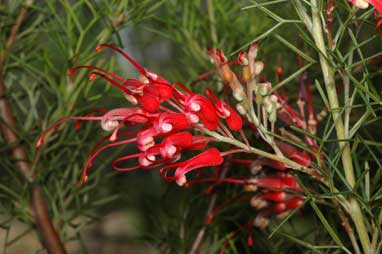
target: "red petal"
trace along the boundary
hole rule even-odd
[[[240,116],[237,112],[227,105],[229,107],[227,107],[230,113],[230,116],[226,118],[226,121],[228,125],[231,130],[236,131],[240,130],[242,128],[242,124],[243,124],[242,120]]]
[[[191,146],[192,144],[193,137],[192,136],[189,132],[180,132],[171,135],[165,138],[162,143],[167,146],[172,145],[185,148]]]
[[[138,101],[147,112],[153,113],[157,112],[160,106],[159,98],[149,94],[145,94],[142,96],[137,96],[137,99]]]
[[[186,161],[182,162],[180,166],[176,169],[175,174],[175,178],[176,178],[179,185],[183,185],[185,182],[184,183],[185,174],[186,174],[191,171],[198,168],[212,166],[217,166],[223,163],[223,159],[219,151],[215,148],[211,148]]]

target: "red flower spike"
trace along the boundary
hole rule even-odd
[[[214,166],[218,166],[222,164],[224,160],[219,151],[215,148],[211,148],[203,152],[188,160],[178,163],[170,165],[161,169],[161,174],[166,180],[170,181],[175,180],[179,186],[183,186],[187,181],[185,175],[189,172],[196,169],[204,167]],[[174,167],[179,167],[175,170],[174,177],[168,177],[165,172]]]
[[[227,123],[229,128],[234,131],[237,131],[241,129],[243,123],[241,118],[239,114],[227,104],[221,101],[218,97],[211,89],[207,88],[206,92],[212,102],[212,99],[215,103],[216,112],[217,112],[219,116],[225,119]]]

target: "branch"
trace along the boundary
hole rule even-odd
[[[312,16],[312,29],[311,33],[317,47],[320,52],[320,61],[322,72],[324,79],[329,102],[330,109],[334,123],[338,140],[338,144],[341,152],[341,157],[346,179],[351,187],[355,187],[355,179],[352,156],[351,153],[350,144],[346,138],[343,118],[340,112],[340,106],[335,85],[335,71],[329,61],[331,60],[327,51],[323,34],[323,30],[321,20],[319,6],[317,0],[311,0]],[[364,253],[370,253],[370,240],[360,205],[354,197],[349,198],[350,210],[350,215],[352,218],[362,245]]]
[[[16,122],[11,107],[10,103],[6,95],[3,72],[6,59],[6,54],[12,47],[16,40],[17,35],[28,11],[28,5],[30,5],[32,1],[25,1],[13,26],[7,40],[5,49],[0,52],[0,115],[1,119],[0,124],[0,132],[6,144],[10,145],[11,147],[12,158],[16,161],[16,167],[21,173],[26,180],[30,183],[35,183],[35,178],[33,175],[31,165],[28,161],[25,148],[21,143],[15,132],[16,128]],[[49,212],[40,187],[38,184],[34,184],[31,204],[33,211],[33,216],[44,245],[48,253],[63,254],[66,252],[61,242],[49,216]]]

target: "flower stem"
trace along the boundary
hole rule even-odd
[[[351,187],[354,187],[355,183],[355,179],[350,146],[349,142],[346,139],[344,124],[339,107],[339,102],[335,86],[334,71],[328,62],[329,58],[325,44],[319,10],[317,0],[311,0],[312,14],[312,28],[311,33],[316,45],[320,52],[320,62],[326,88],[329,102],[330,110],[332,113],[338,140],[338,144],[341,152],[342,152],[341,157],[346,179]],[[370,250],[370,241],[360,206],[354,197],[349,198],[350,212],[362,245],[364,252],[369,254]]]

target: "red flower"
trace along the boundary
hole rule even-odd
[[[179,186],[183,186],[187,181],[185,175],[189,172],[195,169],[204,167],[213,166],[217,166],[222,164],[224,160],[220,152],[215,148],[211,148],[203,152],[188,160],[168,166],[161,169],[161,173],[164,178],[168,180],[175,180]],[[166,175],[166,171],[177,166],[173,177],[169,177]]]
[[[215,105],[216,111],[221,118],[225,119],[228,125],[231,130],[236,131],[240,130],[242,127],[242,120],[239,114],[227,104],[219,99],[218,97],[211,89],[207,88],[206,91],[207,95],[209,96],[210,100],[215,102],[214,107]]]
[[[205,127],[211,131],[213,131],[217,129],[219,122],[218,116],[215,109],[213,104],[207,98],[200,94],[195,94],[188,90],[187,93],[182,92],[177,90],[176,92],[178,96],[178,102],[184,106],[184,112],[188,117],[191,123],[196,123],[200,120]]]
[[[281,142],[276,142],[278,147],[285,156],[301,165],[305,167],[309,166],[311,163],[311,159],[308,153],[304,151],[304,152],[299,151],[294,147],[285,143]]]

